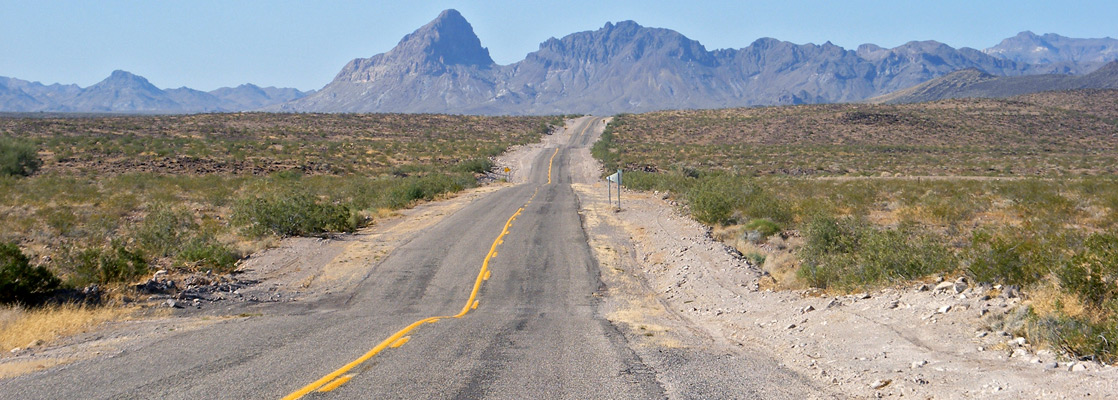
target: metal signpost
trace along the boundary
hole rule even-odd
[[[612,204],[612,196],[611,189],[612,183],[616,183],[618,188],[617,191],[617,210],[621,210],[621,196],[620,196],[622,181],[622,172],[619,168],[616,173],[607,177],[607,203]]]

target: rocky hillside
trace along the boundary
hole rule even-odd
[[[49,85],[12,78],[0,77],[0,112],[81,112],[104,113],[186,113],[243,111],[252,110],[297,99],[308,94],[295,89],[269,87],[264,89],[248,83],[234,88],[221,88],[208,93],[184,87],[175,89],[159,89],[143,77],[125,71],[117,70],[104,80],[85,89],[75,85]]]
[[[742,49],[707,50],[702,44],[672,30],[644,27],[632,21],[608,23],[600,29],[549,39],[523,60],[507,66],[495,65],[467,22],[458,11],[448,10],[404,39],[389,52],[349,62],[331,83],[316,94],[267,109],[274,111],[353,112],[439,112],[490,114],[613,113],[674,109],[842,102],[859,101],[906,88],[970,67],[997,76],[1022,76],[1049,73],[1058,67],[1012,59],[1013,51],[983,51],[967,48],[956,49],[935,41],[913,41],[889,50],[869,43],[851,51],[830,43],[800,45],[769,38],[760,39]],[[1087,62],[1103,57],[1083,49],[1079,58],[1060,59],[1064,69],[1074,73],[1083,67],[1067,68],[1080,60]]]
[[[915,103],[957,98],[1003,98],[1038,92],[1081,89],[1118,89],[1118,61],[1114,61],[1087,75],[1050,74],[1008,77],[998,77],[973,68],[959,71],[929,81],[922,84],[868,100],[871,103]]]
[[[1107,38],[1095,39],[1082,39],[1070,38],[1055,34],[1036,35],[1029,30],[1004,40],[998,45],[984,50],[987,54],[1021,63],[1050,65],[1051,72],[1076,73],[1089,72],[1107,63],[1118,60],[1118,39]]]

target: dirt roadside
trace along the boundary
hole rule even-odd
[[[1021,310],[1021,299],[991,292],[951,281],[837,297],[813,297],[801,292],[759,290],[762,271],[736,256],[732,250],[712,239],[704,226],[688,218],[656,193],[625,192],[621,213],[606,205],[606,189],[602,183],[576,185],[588,229],[616,233],[598,236],[594,247],[600,260],[616,260],[603,267],[603,276],[614,274],[649,290],[649,297],[626,300],[629,306],[610,315],[611,320],[631,326],[650,326],[657,331],[676,329],[699,329],[747,351],[765,351],[782,360],[786,366],[852,397],[983,398],[1109,398],[1118,396],[1118,368],[1068,360],[1048,350],[1037,349],[1021,338],[1010,337],[997,322]],[[675,328],[658,326],[651,321],[678,321]]]

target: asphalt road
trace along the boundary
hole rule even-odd
[[[484,195],[396,248],[385,258],[370,266],[369,274],[356,289],[311,302],[271,303],[261,317],[225,320],[131,345],[123,351],[0,382],[0,399],[153,399],[410,398],[587,399],[710,398],[811,398],[821,393],[809,380],[785,369],[777,360],[715,345],[661,348],[635,344],[601,315],[600,301],[605,291],[578,213],[578,200],[571,187],[572,153],[591,144],[591,133],[604,128],[601,119],[585,116],[567,128],[573,132],[566,144],[544,149],[534,161],[527,182]]]
[[[568,145],[544,150],[534,162],[529,181],[480,198],[398,248],[373,269],[358,290],[294,310],[191,330],[109,357],[98,358],[0,383],[0,398],[25,399],[161,398],[167,399],[254,398],[367,398],[663,398],[663,390],[648,367],[644,366],[614,326],[597,314],[598,272],[579,219],[567,167],[571,146],[587,146],[586,131],[601,128],[599,118],[581,118]],[[442,317],[402,332],[406,327],[432,317]]]

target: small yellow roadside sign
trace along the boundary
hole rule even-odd
[[[508,173],[510,172],[510,168],[506,167],[505,167],[503,171],[503,172]]]

